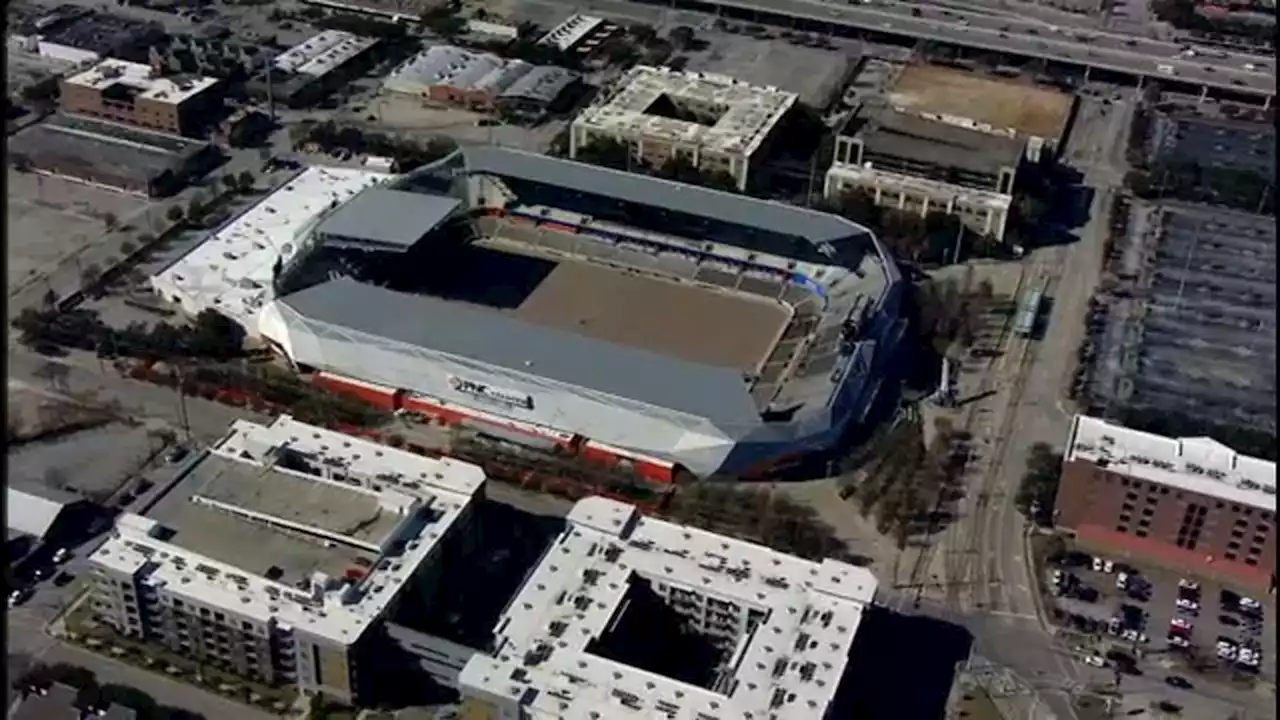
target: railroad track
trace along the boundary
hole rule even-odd
[[[923,594],[925,586],[925,575],[940,545],[945,544],[945,535],[953,531],[960,522],[956,522],[943,533],[938,533],[936,527],[929,527],[928,537],[933,538],[921,551],[912,567],[906,587],[916,587],[916,598],[917,604]],[[988,359],[975,395],[983,395],[997,388],[999,383],[998,374],[1004,356]],[[975,436],[974,429],[980,413],[980,403],[971,403],[965,413],[964,421],[960,429]],[[1000,328],[995,348],[1004,348],[1011,334],[1017,313],[1010,313]],[[1023,265],[1019,271],[1019,279],[1012,296],[1015,303],[1026,283],[1028,266]],[[952,591],[951,573],[949,568],[944,579],[949,599]],[[936,512],[944,509],[939,499],[935,506]],[[955,609],[960,609],[958,605],[948,604]]]

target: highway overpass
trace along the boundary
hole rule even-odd
[[[1203,48],[1191,55],[1183,45],[1141,37],[1055,26],[1042,21],[1017,19],[897,3],[873,4],[849,4],[809,0],[634,0],[643,3],[713,13],[773,25],[793,25],[802,29],[848,35],[863,31],[920,40],[1119,73],[1130,76],[1185,83],[1268,99],[1275,95],[1275,57]]]

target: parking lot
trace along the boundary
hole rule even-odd
[[[1275,428],[1275,225],[1270,217],[1174,203],[1156,205],[1134,204],[1112,251],[1109,269],[1116,281],[1094,301],[1087,321],[1091,334],[1079,356],[1089,367],[1078,379],[1101,404],[1203,415],[1268,428]]]
[[[7,205],[7,281],[10,292],[55,268],[104,238],[106,231],[105,218],[111,214],[123,225],[130,222],[150,204],[147,200],[58,178],[10,170],[7,175],[8,188]]]
[[[1055,601],[1063,626],[1084,634],[1109,639],[1109,647],[1122,653],[1149,660],[1198,681],[1211,674],[1220,679],[1256,674],[1265,679],[1274,680],[1276,671],[1274,603],[1271,598],[1151,568],[1114,563],[1111,572],[1096,570],[1092,556],[1069,553],[1064,562],[1046,570],[1048,586],[1063,588]],[[1256,609],[1240,607],[1242,597],[1260,602]],[[1234,652],[1219,651],[1220,640],[1226,640],[1235,648]],[[1257,657],[1257,668],[1250,667],[1249,656]],[[1125,590],[1119,587],[1122,572],[1125,576]],[[1179,587],[1183,582],[1195,583],[1195,587]],[[1199,673],[1189,669],[1199,665]]]
[[[1261,176],[1270,177],[1276,172],[1276,137],[1274,127],[1265,123],[1223,118],[1202,117],[1188,112],[1176,111],[1153,113],[1148,134],[1148,151],[1150,160],[1178,163],[1194,163],[1204,166],[1220,167],[1254,172]]]

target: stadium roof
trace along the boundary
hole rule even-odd
[[[357,241],[385,250],[402,250],[410,247],[447,218],[462,204],[460,200],[451,197],[427,195],[376,186],[364,190],[336,210],[319,225],[318,231],[326,236],[326,244],[347,241]]]
[[[6,516],[7,528],[31,536],[42,538],[46,535],[62,511],[66,507],[65,503],[9,487],[7,491],[7,501]]]
[[[461,151],[470,172],[505,175],[562,187],[567,190],[598,195],[787,235],[801,237],[816,245],[840,241],[868,234],[865,229],[839,216],[789,205],[701,187],[495,146],[471,146]]]
[[[341,277],[280,298],[277,302],[309,321],[321,323],[342,331],[332,337],[341,342],[360,343],[357,350],[371,380],[397,386],[392,367],[378,366],[379,339],[483,362],[523,374],[532,372],[569,385],[586,388],[728,425],[753,424],[759,421],[759,411],[748,393],[749,387],[738,370],[690,362],[640,349],[613,344],[562,330],[529,323],[492,311],[433,297],[401,293]],[[368,335],[367,341],[351,333]]]

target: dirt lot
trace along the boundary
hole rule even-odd
[[[986,77],[980,74],[940,67],[912,66],[905,69],[890,93],[893,104],[911,112],[948,114],[988,124],[996,128],[1011,128],[1022,134],[1057,140],[1065,130],[1074,101],[1070,95],[1001,78]]]
[[[29,486],[45,486],[52,489],[104,500],[116,492],[133,474],[137,472],[160,446],[159,441],[149,435],[145,426],[103,421],[103,413],[95,410],[82,410],[70,404],[53,399],[40,389],[15,386],[11,381],[8,391],[8,405],[12,428],[27,436],[66,428],[65,433],[22,443],[10,443],[7,449],[7,470],[10,481]],[[50,393],[59,391],[57,377],[49,377]],[[79,430],[74,428],[82,423],[90,426]]]
[[[565,329],[607,341],[648,349],[699,363],[753,369],[771,350],[788,315],[780,305],[622,273],[586,264],[561,262],[516,311],[517,316],[534,323]]]
[[[111,213],[123,224],[127,223],[150,204],[145,200],[61,179],[20,172],[10,169],[7,176],[8,187],[7,250],[8,261],[7,282],[10,293],[35,279],[38,275],[52,271],[62,261],[80,252],[103,238],[106,230],[103,218]]]

